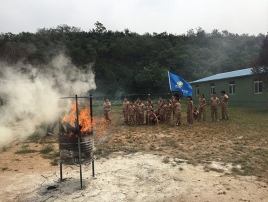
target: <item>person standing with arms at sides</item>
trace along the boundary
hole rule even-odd
[[[149,115],[151,110],[153,110],[153,108],[150,101],[147,101],[146,106],[145,104],[146,115],[145,113],[146,119],[146,124],[149,124]]]
[[[218,120],[219,122],[218,115],[218,106],[220,103],[220,102],[217,96],[216,92],[213,92],[213,95],[211,99],[210,100],[211,117],[211,121],[214,121],[214,115],[217,122]]]
[[[199,114],[198,121],[200,121],[202,116],[204,122],[205,120],[206,122],[206,109],[205,111],[206,105],[206,99],[204,98],[204,94],[200,94],[200,97],[198,101],[199,110]]]
[[[221,106],[222,120],[229,120],[228,115],[228,97],[225,92],[226,91],[221,91]]]
[[[137,125],[143,125],[144,123],[144,113],[145,107],[141,100],[142,99],[139,99],[137,104],[136,107],[136,119]]]
[[[135,108],[135,124],[138,124],[138,113],[137,108],[140,97],[139,99],[138,97],[135,103],[133,103]]]
[[[187,106],[187,122],[188,126],[192,125],[193,123],[193,117],[194,107],[193,103],[192,98],[191,96],[187,96],[187,101],[188,99]]]
[[[170,125],[171,115],[172,109],[172,105],[169,99],[168,101],[167,99],[166,104],[164,107],[165,109],[165,121],[167,125]]]
[[[111,109],[111,104],[108,98],[106,98],[104,104],[103,103],[104,111],[104,115],[107,123],[111,124],[112,120],[111,119],[110,113]]]
[[[175,97],[173,94],[171,98],[172,112],[172,118],[174,122],[174,115],[175,111],[174,110],[175,101]]]
[[[161,105],[163,101],[162,97],[159,97],[159,98],[157,105],[157,109],[159,114],[161,112],[159,111],[160,109],[159,105]]]
[[[129,125],[135,125],[135,118],[134,120],[135,116],[135,107],[133,103],[134,102],[130,102],[129,106],[128,107],[129,123],[128,121]]]
[[[158,110],[160,115],[160,121],[161,125],[163,123],[165,123],[165,107],[164,109],[165,102],[162,100],[158,106]]]
[[[175,97],[175,102],[173,107],[174,109],[174,126],[180,126],[181,124],[181,105],[179,101],[179,98]]]
[[[127,125],[128,123],[128,112],[129,102],[127,98],[124,98],[123,106],[122,107],[122,111],[124,118],[124,125]]]

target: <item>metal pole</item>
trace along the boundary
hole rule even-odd
[[[60,181],[62,182],[63,181],[62,174],[62,163],[60,161]]]
[[[80,180],[81,190],[82,188],[82,172],[81,157],[81,150],[80,139],[80,135],[79,120],[79,115],[78,104],[77,95],[75,95],[76,101],[76,112],[77,120],[76,122],[77,126],[78,142],[79,159],[80,173]]]
[[[60,117],[59,120],[59,132],[58,137],[59,139],[59,135],[62,135],[62,131],[63,133]],[[60,159],[60,182],[64,181],[63,180],[62,173],[62,163]],[[59,151],[61,149],[59,145]],[[60,141],[59,144],[60,146]]]
[[[93,134],[93,116],[92,101],[92,96],[90,93],[90,112],[91,122],[91,126],[92,136]],[[93,149],[94,145],[94,136],[93,136],[92,151],[92,155],[91,153],[92,159],[92,175],[94,178],[95,174],[95,170],[94,159],[94,153]]]

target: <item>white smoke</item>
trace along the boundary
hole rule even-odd
[[[30,65],[17,64],[16,66],[11,66],[0,64],[0,72],[1,78],[0,96],[4,101],[4,105],[0,106],[0,145],[7,143],[15,137],[24,138],[33,133],[37,125],[43,122],[49,122],[57,119],[62,111],[69,109],[70,105],[65,102],[71,102],[71,100],[61,100],[60,97],[73,96],[76,94],[80,96],[88,95],[88,91],[96,88],[94,79],[94,75],[91,69],[90,65],[83,71],[79,69],[66,57],[62,53],[52,60],[52,61],[47,67],[34,67]]]

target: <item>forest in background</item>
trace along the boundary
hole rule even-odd
[[[101,22],[96,22],[94,30],[84,31],[79,28],[66,25],[60,25],[55,28],[46,28],[38,29],[35,33],[23,32],[18,34],[6,33],[0,33],[0,61],[10,65],[19,63],[30,64],[41,69],[48,68],[49,64],[54,57],[61,53],[65,54],[78,67],[82,70],[91,66],[95,76],[95,80],[97,87],[94,93],[97,95],[116,96],[123,94],[141,94],[169,92],[169,87],[167,75],[167,70],[180,76],[186,80],[191,81],[218,73],[226,72],[251,67],[252,62],[258,57],[265,35],[261,34],[257,36],[244,34],[240,35],[228,32],[227,30],[221,31],[214,29],[210,34],[201,28],[193,29],[189,30],[186,34],[176,35],[164,32],[160,33],[146,33],[142,35],[138,34],[127,29],[123,31],[115,31],[107,30]],[[14,68],[20,68],[17,64]],[[23,71],[23,69],[18,69],[18,71]]]

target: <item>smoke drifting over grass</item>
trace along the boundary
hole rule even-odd
[[[52,61],[47,67],[34,67],[30,65],[17,64],[16,66],[11,66],[0,64],[0,83],[1,81],[0,96],[5,104],[0,107],[0,146],[8,142],[15,136],[22,138],[26,137],[34,132],[36,126],[43,121],[47,122],[52,121],[58,118],[59,114],[63,111],[70,110],[70,105],[66,103],[72,100],[61,100],[60,98],[65,96],[86,95],[88,91],[96,88],[94,79],[94,75],[91,69],[90,65],[83,71],[74,66],[70,60],[61,54],[52,60]]]

